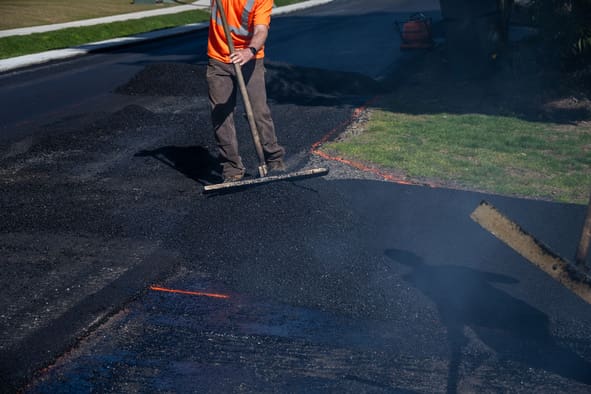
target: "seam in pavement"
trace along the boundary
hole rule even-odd
[[[208,28],[210,22],[203,22],[167,29],[144,33],[132,36],[124,37],[86,44],[77,47],[47,51],[39,53],[0,60],[0,73],[11,71],[30,66],[37,65],[57,60],[62,60],[85,55],[93,52],[125,46],[137,44],[153,40],[170,37]],[[309,0],[304,2],[285,6],[278,7],[273,9],[274,16],[288,13],[312,7],[329,3],[335,0]],[[111,17],[108,17],[103,19],[108,23]],[[191,9],[195,9],[195,6],[190,5]],[[129,17],[130,14],[124,14]],[[165,9],[157,11],[165,11]]]
[[[145,292],[150,282],[162,280],[181,264],[181,260],[175,255],[165,250],[158,249],[144,260],[124,273],[118,278],[95,293],[84,298],[77,304],[56,319],[52,320],[23,340],[9,347],[0,357],[0,392],[20,392],[29,383],[30,379],[43,372],[43,368],[48,368],[61,356],[77,345],[80,339],[88,335],[127,304]]]

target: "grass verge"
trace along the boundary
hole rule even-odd
[[[415,114],[398,113],[386,108],[397,108],[395,102],[386,102],[385,109],[374,109],[363,133],[324,145],[325,149],[346,157],[372,163],[383,168],[401,172],[414,180],[434,180],[451,186],[507,195],[546,199],[581,204],[587,204],[591,182],[591,125],[577,126],[529,121],[514,117],[479,114],[453,114],[449,113]]]
[[[74,3],[70,0],[2,0],[0,3],[0,14],[2,17],[0,20],[0,30],[10,29],[66,22],[122,14],[161,8],[169,6],[168,4],[132,4],[130,0],[78,0]]]
[[[209,12],[201,10],[196,10],[173,14],[85,27],[71,28],[52,32],[32,34],[25,36],[15,36],[0,38],[0,59],[3,59],[57,49],[65,48],[162,29],[171,28],[193,23],[203,22],[209,20]],[[151,5],[141,4],[133,4],[119,0],[105,0],[98,3],[94,0],[78,0],[74,7],[71,2],[66,0],[54,0],[50,2],[37,0],[8,0],[0,2],[0,13],[4,16],[0,25],[0,30],[21,27],[64,22],[152,9],[167,6],[166,4]],[[275,0],[275,6],[281,6],[299,3],[306,0]],[[190,4],[190,0],[181,4]]]
[[[192,23],[203,22],[209,20],[209,13],[199,10],[194,10],[175,14],[158,16],[134,20],[83,27],[72,28],[44,33],[39,33],[23,36],[13,36],[0,39],[0,58],[8,58],[55,49],[61,49],[104,40],[121,37],[162,29],[180,26]]]

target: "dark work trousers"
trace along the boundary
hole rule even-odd
[[[207,70],[207,78],[209,90],[209,99],[213,126],[218,147],[219,159],[222,166],[224,177],[243,174],[245,169],[240,155],[233,116],[236,104],[236,96],[238,88],[234,65],[210,59]],[[267,100],[263,59],[257,59],[249,62],[241,67],[250,100],[265,157],[267,163],[283,159],[284,150],[277,142],[274,125]]]

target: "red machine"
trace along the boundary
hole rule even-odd
[[[401,23],[397,21],[395,23],[399,31],[402,41],[400,48],[403,49],[427,49],[432,48],[434,44],[432,34],[432,23],[431,18],[427,18],[423,13],[415,13],[409,17],[408,21]]]

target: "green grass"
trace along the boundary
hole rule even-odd
[[[0,39],[0,58],[7,58],[46,51],[48,50],[66,48],[113,38],[122,37],[145,32],[174,27],[192,23],[207,21],[209,17],[209,13],[199,10],[159,16],[121,22],[117,22],[92,26],[73,28],[44,33],[39,33],[23,36],[13,36]]]
[[[304,0],[275,0],[274,2],[276,6],[282,6],[289,5],[302,2],[302,1],[306,1]]]
[[[591,128],[572,127],[554,124],[532,122],[510,117],[472,114],[465,115],[449,114],[409,115],[376,109],[372,114],[366,132],[343,141],[327,144],[325,148],[350,158],[372,163],[384,168],[402,172],[415,180],[432,180],[459,187],[507,195],[522,196],[583,204],[587,203],[591,184]]]
[[[77,0],[73,2],[70,0],[0,0],[0,30],[49,24],[66,22],[133,12],[160,8],[170,6],[166,4],[131,4],[131,0]]]

